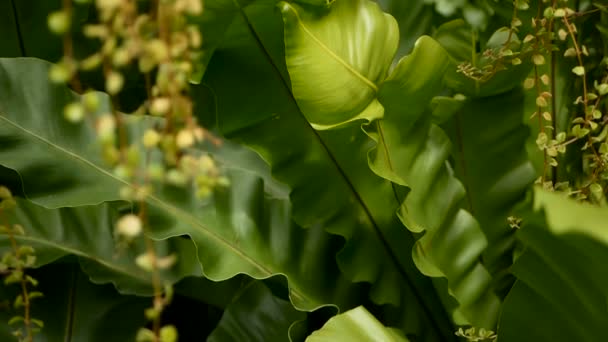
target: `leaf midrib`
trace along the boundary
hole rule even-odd
[[[141,280],[143,282],[149,282],[149,277],[145,276],[141,273],[135,273],[131,270],[123,268],[115,264],[109,263],[103,259],[87,253],[81,250],[70,247],[66,245],[58,244],[47,239],[36,237],[29,235],[22,236],[16,236],[15,239],[22,241],[32,242],[41,245],[47,246],[57,250],[59,250],[71,255],[85,258],[93,261],[112,271],[134,278]]]
[[[302,29],[322,50],[345,68],[356,77],[368,86],[376,93],[378,92],[378,87],[370,80],[364,76],[360,73],[328,47],[319,39],[313,34],[303,22],[300,17],[298,11],[290,5],[286,5],[294,14],[297,20],[298,24]]]

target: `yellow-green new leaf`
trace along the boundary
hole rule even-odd
[[[294,95],[301,110],[311,124],[318,129],[328,129],[357,119],[372,120],[383,116],[383,110],[376,98],[379,83],[384,80],[396,52],[399,38],[398,25],[393,17],[383,12],[376,3],[366,0],[340,0],[333,3],[329,12],[319,9],[315,11],[303,10],[300,6],[284,2],[280,4],[285,26],[285,56]]]
[[[331,318],[321,329],[316,331],[305,340],[308,342],[316,342],[367,341],[408,342],[409,340],[399,331],[395,329],[386,327],[380,322],[362,306],[356,308]]]

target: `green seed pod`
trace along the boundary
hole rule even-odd
[[[106,91],[111,95],[115,95],[119,93],[122,89],[124,85],[124,77],[121,73],[114,71],[113,71],[108,74],[106,81]]]
[[[171,56],[175,58],[179,57],[187,51],[189,44],[189,40],[187,34],[180,32],[174,32],[171,37]]]
[[[152,342],[156,340],[156,336],[155,336],[154,332],[149,329],[145,328],[140,328],[137,333],[136,338],[136,342]]]
[[[139,58],[138,63],[139,70],[143,73],[147,73],[153,70],[156,66],[154,59],[149,56],[144,55]]]
[[[107,11],[109,12],[114,10],[120,6],[123,1],[124,0],[96,0],[96,4],[99,9],[103,11]]]
[[[150,254],[146,253],[138,256],[135,261],[136,265],[140,267],[142,269],[149,272],[153,271],[154,267],[153,263],[153,259]]]
[[[79,102],[74,102],[65,106],[64,111],[64,116],[66,120],[72,123],[79,123],[83,120],[85,113],[85,111],[83,105]]]
[[[166,114],[170,111],[171,107],[171,101],[169,98],[165,97],[160,97],[153,99],[152,102],[150,106],[150,110],[151,114],[155,115],[162,116]]]
[[[99,109],[100,101],[98,96],[94,91],[90,91],[82,95],[82,102],[87,112],[91,113],[95,112]]]
[[[54,33],[58,35],[62,35],[68,32],[70,28],[71,24],[71,19],[69,14],[65,11],[58,11],[50,14],[47,19],[47,23],[50,30]]]
[[[203,171],[203,172],[210,173],[214,173],[217,171],[215,162],[210,156],[205,154],[206,155],[202,155],[199,159],[200,166]]]
[[[160,329],[160,341],[163,342],[176,342],[178,339],[178,333],[176,328],[172,325],[168,325],[163,327]]]
[[[105,162],[109,165],[115,165],[120,159],[120,153],[117,148],[113,145],[109,144],[106,144],[103,149],[102,153],[102,157],[104,161]]]
[[[145,148],[152,148],[157,146],[160,142],[161,138],[160,134],[155,130],[153,129],[148,129],[144,134],[142,138],[142,142]]]
[[[170,169],[166,174],[166,179],[167,183],[177,186],[181,187],[186,185],[188,181],[187,177],[180,171],[177,169]]]
[[[104,114],[98,118],[96,125],[96,130],[99,137],[103,140],[107,140],[107,138],[114,137],[116,128],[116,123],[115,119],[112,114]]]
[[[130,61],[131,57],[128,50],[125,48],[117,48],[112,57],[112,61],[115,67],[121,67],[127,65]]]
[[[123,216],[117,221],[116,226],[116,233],[120,235],[124,236],[128,238],[132,238],[136,237],[140,235],[143,229],[143,224],[141,220],[137,215],[132,214],[128,214]]]
[[[91,38],[105,38],[108,34],[108,30],[104,25],[94,24],[96,25],[91,24],[90,25],[86,25],[83,29],[83,33],[86,37]]]
[[[196,49],[200,48],[202,44],[202,36],[198,28],[194,25],[189,25],[187,29],[187,31],[189,38],[190,42],[190,46]]]
[[[139,164],[141,157],[139,148],[135,145],[132,145],[128,147],[126,154],[126,162],[128,166],[135,168]]]
[[[112,55],[117,45],[117,41],[116,37],[112,36],[111,35],[104,43],[101,49],[101,53],[106,56],[108,56]]]
[[[160,63],[164,61],[169,57],[169,53],[168,48],[164,41],[160,39],[154,39],[147,42],[144,48],[146,52],[156,63]]]
[[[98,53],[96,53],[86,58],[80,62],[80,69],[86,71],[90,71],[95,69],[99,67],[101,64],[103,60],[102,55]]]
[[[49,76],[50,80],[54,83],[62,84],[65,83],[71,79],[73,73],[69,67],[66,63],[60,62],[60,63],[52,65],[49,71]]]
[[[177,133],[176,138],[176,144],[179,149],[185,149],[190,147],[194,144],[195,140],[195,138],[191,130],[186,129],[182,129]]]
[[[212,189],[208,186],[199,186],[197,189],[196,196],[201,199],[203,199],[207,198],[211,195],[212,191]]]
[[[179,163],[179,167],[182,172],[186,175],[190,177],[194,176],[200,172],[199,169],[200,169],[198,160],[193,157],[194,156],[189,155],[185,155],[180,158]]]

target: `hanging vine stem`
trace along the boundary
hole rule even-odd
[[[539,136],[536,142],[543,154],[543,168],[540,180],[540,184],[545,185],[546,177],[549,166],[547,151],[547,143],[548,139],[545,130],[544,120],[546,119],[543,110],[548,106],[547,99],[549,97],[553,97],[553,94],[542,91],[541,86],[542,81],[539,72],[539,66],[545,64],[545,59],[542,53],[542,46],[545,42],[541,33],[541,28],[544,27],[546,20],[543,16],[542,3],[539,2],[536,16],[533,20],[533,26],[535,34],[533,49],[532,61],[534,65],[534,85],[536,92],[536,111],[532,116],[538,115]]]
[[[582,55],[587,51],[583,51],[580,46],[577,39],[574,25],[569,20],[569,15],[565,15],[562,19],[565,26],[572,41],[578,64],[578,66],[572,71],[582,78],[583,88],[583,93],[582,104],[584,109],[585,117],[584,122],[586,126],[591,128],[592,114],[599,103],[600,96],[597,101],[590,111],[589,108],[589,96],[587,84],[587,71],[585,68]],[[590,134],[586,134],[587,138],[587,142],[586,146],[590,148],[594,156],[595,160],[599,163],[601,168],[605,169],[605,164],[595,147]],[[594,170],[592,174],[592,182],[595,182],[599,170]]]
[[[552,136],[551,134],[552,139],[556,139],[557,134],[557,109],[556,98],[557,100],[556,81],[557,53],[554,48],[555,30],[555,18],[551,17],[549,21],[549,28],[550,38],[548,42],[551,60],[550,65],[550,81],[551,103],[551,110],[550,114],[551,116]],[[551,167],[551,181],[553,185],[556,184],[558,176],[557,173],[558,167]],[[557,8],[557,0],[552,0],[552,8]]]
[[[32,323],[30,313],[30,298],[27,287],[28,283],[25,277],[22,277],[19,283],[21,291],[21,296],[23,303],[24,314],[23,318],[24,328],[26,333],[25,340],[29,342],[33,341]],[[20,259],[21,256],[17,242],[11,230],[9,230],[7,234],[11,243],[11,247],[16,259]],[[19,265],[14,271],[15,272],[23,273],[24,269]]]
[[[568,19],[567,15],[562,18],[564,24],[567,29],[573,43],[577,58],[578,62],[578,65],[583,71],[581,75],[583,83],[583,104],[586,109],[588,102],[588,94],[586,73],[584,69],[584,64],[582,58],[583,53],[580,48],[577,40],[573,26]]]
[[[63,43],[64,57],[68,60],[70,64],[73,64],[75,59],[74,58],[73,43],[71,34],[68,30],[63,36]],[[77,72],[75,69],[74,73],[70,79],[70,84],[72,87],[72,89],[78,93],[82,93],[82,87],[78,77],[77,76]],[[72,18],[73,12],[72,0],[63,0],[63,10],[66,14],[68,18]]]
[[[19,329],[14,330],[13,333],[21,342],[32,342],[35,334],[43,327],[43,322],[32,317],[31,312],[31,301],[36,298],[42,297],[42,293],[37,291],[29,291],[29,286],[37,286],[37,280],[25,273],[26,269],[33,266],[35,262],[35,251],[33,247],[24,245],[19,246],[15,235],[25,235],[24,229],[18,224],[11,225],[5,214],[9,210],[15,210],[17,203],[9,189],[0,185],[0,222],[0,232],[7,236],[11,247],[11,251],[4,254],[0,263],[0,268],[7,274],[4,280],[5,285],[16,284],[20,287],[20,293],[14,301],[13,306],[15,309],[23,307],[23,316],[13,316],[7,324],[12,325],[23,322],[23,330]]]
[[[64,0],[64,9],[49,16],[49,29],[64,38],[64,52],[63,65],[54,66],[50,76],[54,82],[79,84],[77,69],[92,71],[100,68],[105,81],[104,89],[109,94],[111,107],[108,112],[96,117],[95,128],[104,159],[115,175],[129,184],[120,190],[120,197],[136,204],[135,213],[123,215],[114,224],[118,247],[128,247],[133,240],[141,235],[146,251],[135,259],[135,263],[150,274],[153,293],[153,305],[144,312],[153,329],[141,328],[136,337],[137,341],[158,342],[173,342],[177,340],[177,331],[174,326],[161,326],[161,314],[172,298],[172,287],[163,285],[162,270],[170,268],[175,263],[176,255],[160,256],[152,239],[146,197],[150,195],[156,182],[184,188],[191,186],[199,198],[208,197],[216,186],[228,186],[228,179],[222,177],[213,160],[205,153],[197,159],[191,153],[194,144],[207,140],[218,146],[220,141],[197,124],[193,114],[193,105],[188,84],[202,39],[198,27],[188,23],[187,16],[202,14],[201,0],[151,1],[146,13],[139,13],[136,0],[95,1],[99,17],[97,23],[85,25],[83,33],[88,38],[101,41],[101,49],[78,63],[74,61],[72,43],[69,30],[72,20],[72,1]],[[126,67],[135,64],[145,79],[146,98],[134,115],[127,116],[119,112],[119,95],[124,88]],[[68,105],[66,119],[75,124],[81,122],[86,114],[92,114],[98,110],[99,99],[86,93],[82,100]],[[133,136],[130,131],[131,119],[141,119],[138,114],[153,116],[160,117],[164,127],[148,127],[142,136]]]

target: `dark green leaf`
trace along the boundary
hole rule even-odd
[[[451,148],[449,139],[442,130],[431,122],[431,116],[425,110],[432,98],[441,88],[444,73],[448,65],[448,56],[440,45],[430,37],[422,37],[417,43],[412,54],[402,59],[393,72],[380,89],[379,100],[385,108],[385,118],[372,123],[365,128],[378,145],[369,155],[370,166],[376,174],[410,190],[406,197],[395,188],[395,198],[400,203],[399,216],[406,227],[413,233],[425,233],[414,245],[413,257],[417,267],[427,276],[448,278],[447,290],[444,282],[436,281],[435,285],[457,324],[471,324],[493,329],[500,303],[490,288],[491,276],[478,259],[488,243],[477,222],[470,213],[460,208],[460,203],[466,194],[463,186],[452,174],[446,163]],[[447,293],[456,299],[458,303],[454,303]]]
[[[295,321],[303,319],[306,315],[295,310],[290,303],[274,296],[270,290],[260,281],[255,281],[240,290],[233,299],[232,303],[227,307],[220,322],[208,339],[209,342],[232,341],[287,341],[289,327]]]
[[[151,275],[136,266],[133,260],[146,250],[143,241],[122,251],[117,249],[114,239],[114,225],[119,216],[118,204],[104,204],[96,206],[83,206],[75,208],[47,209],[20,199],[16,212],[7,218],[9,222],[18,223],[24,227],[26,235],[14,237],[20,246],[34,246],[37,261],[35,266],[40,267],[67,255],[77,256],[83,269],[95,283],[113,283],[122,293],[151,294]],[[177,237],[156,243],[158,253],[165,255],[175,253],[179,259],[177,265],[162,276],[164,280],[172,283],[186,276],[193,275],[200,275],[200,267],[196,259],[196,253],[190,240]],[[0,254],[12,250],[11,244],[7,235],[3,234],[0,237]]]
[[[527,246],[525,252],[516,260],[513,271],[518,280],[505,301],[498,334],[501,341],[516,341],[520,342],[545,340],[556,341],[602,341],[608,339],[608,332],[605,328],[605,323],[608,319],[607,300],[608,292],[605,285],[608,281],[605,270],[605,266],[608,259],[608,234],[605,223],[608,219],[605,209],[575,202],[559,194],[551,193],[537,189],[534,193],[534,210],[523,211],[524,224],[516,236]]]
[[[217,118],[219,127],[223,134],[256,150],[272,167],[273,176],[289,186],[294,218],[302,227],[323,229],[347,238],[348,242],[338,256],[338,264],[351,280],[373,282],[371,297],[375,302],[402,305],[400,311],[391,316],[393,324],[401,326],[409,333],[417,333],[423,341],[436,339],[438,330],[448,340],[452,338],[450,325],[427,281],[418,272],[412,263],[410,253],[413,240],[401,226],[394,214],[396,203],[392,202],[390,183],[373,176],[366,164],[366,155],[371,143],[358,127],[341,130],[320,132],[315,131],[307,120],[294,99],[284,61],[283,42],[281,17],[276,14],[273,4],[257,4],[243,8],[244,16],[230,28],[224,45],[216,50],[203,80],[217,97],[217,110],[206,114]],[[338,0],[349,6],[370,6],[362,1]],[[310,79],[314,82],[316,75],[310,74]],[[348,25],[345,30],[358,29]],[[434,326],[425,331],[424,326]]]
[[[488,241],[488,246],[483,255],[483,263],[495,277],[504,279],[505,283],[497,283],[502,293],[506,293],[512,283],[508,270],[512,263],[511,251],[515,243],[514,231],[509,225],[507,218],[511,215],[514,205],[522,199],[529,185],[534,181],[536,172],[527,157],[525,145],[529,132],[522,120],[524,109],[524,93],[518,89],[511,92],[490,97],[466,101],[464,105],[452,119],[444,125],[455,146],[452,150],[455,174],[462,182],[466,190],[464,207],[476,217]]]

